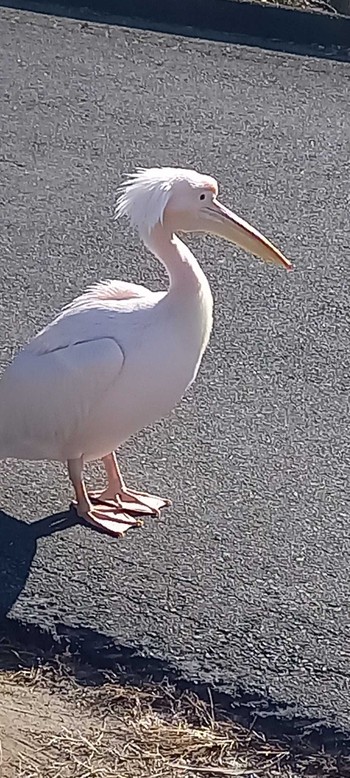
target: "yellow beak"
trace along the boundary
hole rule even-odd
[[[213,200],[211,204],[203,207],[202,213],[205,215],[206,224],[206,228],[210,232],[231,242],[239,246],[246,251],[266,261],[283,267],[288,270],[292,269],[293,265],[275,246],[258,231],[253,227],[228,209],[216,200]]]

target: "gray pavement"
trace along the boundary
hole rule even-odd
[[[295,262],[294,273],[279,272],[212,238],[190,240],[210,279],[216,303],[214,334],[196,383],[172,416],[125,444],[120,456],[129,482],[171,497],[173,508],[119,542],[73,522],[60,528],[50,516],[66,509],[72,495],[65,470],[51,464],[1,462],[0,599],[2,616],[54,631],[85,628],[85,635],[99,633],[126,649],[138,646],[145,656],[170,664],[188,680],[206,682],[236,698],[238,691],[273,701],[282,715],[300,715],[350,729],[350,612],[349,601],[350,518],[348,397],[350,358],[349,105],[350,65],[225,44],[89,24],[3,9],[0,13],[1,358],[3,366],[18,347],[87,284],[103,277],[131,278],[156,288],[166,283],[162,268],[146,253],[126,222],[112,224],[113,196],[123,174],[139,165],[170,164],[195,167],[218,177],[222,200],[261,229]],[[101,471],[92,468],[91,480]]]

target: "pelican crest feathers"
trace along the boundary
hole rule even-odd
[[[157,223],[163,223],[164,210],[168,204],[175,182],[186,180],[190,186],[202,186],[210,179],[196,171],[179,168],[163,167],[139,168],[125,180],[118,190],[118,197],[115,210],[115,219],[125,215],[129,217],[132,226],[138,228],[139,232],[148,234]]]

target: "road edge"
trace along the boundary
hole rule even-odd
[[[350,51],[350,17],[321,10],[308,10],[268,4],[265,0],[258,2],[251,0],[162,0],[161,4],[158,0],[59,0],[60,7],[65,8],[70,16],[76,12],[81,19],[86,11],[91,12],[101,18],[107,14],[115,18],[126,18],[155,24],[175,26],[182,29],[193,28],[202,32],[207,31],[230,35],[239,35],[289,43],[305,46],[340,47]],[[35,11],[39,9],[44,13],[50,13],[51,3],[46,0],[0,0],[1,7]]]
[[[346,760],[347,765],[350,754],[350,731],[341,727],[336,721],[312,718],[298,711],[294,704],[277,702],[252,689],[244,689],[238,685],[232,693],[220,686],[214,686],[203,678],[193,677],[179,667],[175,667],[167,661],[146,651],[139,645],[120,645],[107,635],[85,627],[71,627],[57,622],[54,628],[40,626],[32,622],[24,621],[5,616],[0,622],[0,673],[3,669],[1,646],[6,643],[13,646],[13,667],[8,669],[18,669],[18,650],[35,652],[38,666],[66,656],[73,656],[77,663],[91,668],[91,683],[95,683],[93,677],[100,673],[101,678],[112,673],[117,683],[134,685],[168,683],[180,692],[192,691],[206,703],[209,699],[212,704],[246,729],[252,729],[269,740],[285,744],[295,758],[310,758],[323,764],[328,758]],[[321,770],[320,775],[327,775]]]

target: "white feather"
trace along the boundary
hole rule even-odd
[[[146,169],[140,168],[126,180],[119,189],[119,196],[115,210],[115,219],[125,215],[129,217],[132,226],[137,228],[143,234],[148,234],[157,223],[163,223],[163,216],[174,186],[177,181],[185,181],[194,186],[200,186],[206,183],[217,184],[214,180],[195,171],[178,168],[163,167]]]

